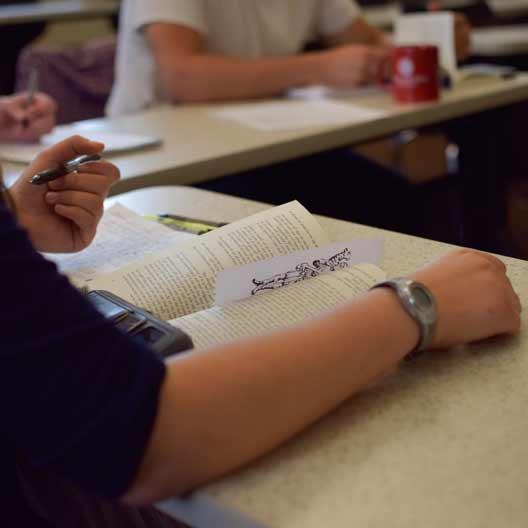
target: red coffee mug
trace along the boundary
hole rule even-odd
[[[414,45],[410,46],[396,46],[392,53],[392,90],[394,99],[398,102],[405,103],[415,103],[438,100],[440,95],[439,78],[439,52],[437,46],[427,45]]]

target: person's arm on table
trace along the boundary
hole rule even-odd
[[[301,53],[294,55],[246,59],[210,53],[206,48],[206,28],[179,23],[174,18],[176,7],[167,13],[168,20],[161,16],[158,20],[152,19],[136,29],[143,32],[157,64],[158,74],[169,98],[175,102],[198,102],[254,98],[278,95],[291,88],[317,84],[348,88],[378,82],[385,77],[392,40],[390,36],[369,25],[357,12],[350,1],[321,2],[319,21],[322,41],[331,48],[321,52]],[[459,59],[465,58],[469,52],[470,27],[465,17],[457,15],[455,28],[456,48]],[[203,7],[193,7],[203,16]]]
[[[23,458],[31,464],[63,476],[90,491],[137,505],[190,490],[271,450],[389,371],[417,344],[418,328],[390,291],[378,290],[300,327],[183,355],[163,365],[150,350],[135,344],[99,315],[51,264],[35,253],[27,238],[0,205],[0,273],[10,278],[0,297],[4,319],[0,329],[0,398],[5,433]],[[506,276],[504,265],[494,257],[460,250],[413,275],[432,289],[439,306],[439,323],[433,347],[445,347],[519,329],[521,306]],[[37,223],[23,203],[41,190],[24,187],[26,180],[50,160],[65,161],[73,151],[78,154],[100,152],[102,145],[75,138],[53,149],[24,175],[12,194],[23,223],[41,249],[61,251],[84,246],[94,235],[93,221],[85,225],[81,211],[86,209],[96,219],[102,199],[117,173],[108,167],[84,173],[83,181],[95,174],[106,176],[106,189],[97,189],[97,201],[86,201],[82,185],[65,203],[77,211],[66,218],[52,205]],[[59,219],[53,241],[44,224]],[[82,183],[66,176],[63,183],[67,186]]]
[[[187,491],[262,455],[282,443],[393,368],[416,346],[419,337],[418,326],[402,308],[393,291],[375,290],[359,299],[302,326],[255,338],[181,356],[168,363],[168,373],[161,391],[159,413],[140,472],[124,500],[132,504],[142,504]],[[438,327],[432,346],[438,348],[471,342],[501,333],[514,333],[519,329],[521,305],[506,276],[504,265],[494,257],[466,250],[459,250],[416,273],[413,278],[426,284],[436,296],[439,312]]]
[[[37,93],[32,96],[24,92],[11,96],[0,97],[0,140],[26,142],[36,141],[43,135],[51,131],[54,127],[56,123],[56,116],[57,106],[54,100],[46,94],[41,93]]]
[[[19,226],[27,227],[32,240],[41,250],[62,252],[82,249],[92,240],[102,209],[103,201],[111,185],[120,176],[117,168],[105,161],[83,166],[81,173],[67,175],[49,185],[59,195],[50,201],[47,186],[32,186],[27,182],[35,173],[57,162],[64,162],[78,155],[100,153],[104,146],[76,136],[47,150],[25,172],[10,193],[18,225],[0,199],[0,273],[4,279],[0,301],[3,323],[0,327],[0,403],[2,418],[1,432],[23,466],[29,465],[59,475],[96,494],[111,497],[120,496],[128,487],[144,452],[156,412],[160,385],[165,373],[164,364],[148,349],[136,344],[114,328],[113,324],[104,319],[64,277],[57,273],[56,266],[35,252],[26,233]]]
[[[148,43],[157,63],[159,75],[168,94],[174,102],[196,102],[243,99],[278,95],[291,88],[318,84],[351,87],[378,81],[380,70],[387,56],[386,47],[372,45],[368,42],[318,52],[304,53],[290,56],[248,59],[216,55],[204,51],[204,37],[201,33],[183,25],[164,23],[152,23],[144,29]],[[360,34],[357,42],[362,42]]]

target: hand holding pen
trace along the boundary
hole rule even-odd
[[[10,190],[16,204],[18,221],[27,229],[35,246],[41,251],[54,252],[72,252],[86,248],[95,236],[97,225],[103,214],[103,204],[111,186],[119,179],[119,170],[112,164],[100,158],[104,149],[104,144],[86,139],[80,136],[73,136],[41,152],[34,162],[27,168]]]
[[[58,163],[54,166],[39,172],[32,177],[29,182],[34,185],[42,185],[56,180],[68,174],[77,172],[83,164],[102,160],[100,154],[85,154],[68,161]]]
[[[37,141],[43,135],[50,132],[55,127],[57,105],[47,94],[37,93],[25,92],[11,96],[0,98],[0,140],[6,141],[29,142]]]
[[[39,83],[39,78],[38,69],[35,67],[33,67],[30,72],[29,78],[27,95],[26,100],[26,109],[30,111],[35,104],[35,98],[38,91]],[[23,119],[22,124],[24,128],[28,128],[30,124],[29,116],[27,116]]]

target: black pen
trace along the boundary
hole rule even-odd
[[[26,109],[34,105],[35,101],[35,96],[38,90],[39,82],[38,71],[37,67],[33,67],[30,72],[29,80],[28,85],[28,93],[26,101]],[[22,122],[23,127],[26,128],[31,124],[28,118],[24,118]]]
[[[55,180],[70,173],[77,171],[82,164],[98,161],[102,158],[99,154],[93,155],[83,155],[74,159],[58,165],[57,167],[48,169],[40,172],[31,178],[30,183],[36,185],[41,185]]]

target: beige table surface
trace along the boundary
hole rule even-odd
[[[519,16],[528,13],[528,0],[487,0],[487,2],[490,7],[495,14],[500,17],[510,17]]]
[[[349,528],[525,528],[528,524],[528,339],[525,315],[521,334],[514,338],[503,337],[462,349],[428,355],[412,364],[406,364],[382,386],[354,399],[284,447],[247,468],[199,491],[187,499],[166,501],[163,506],[197,528],[222,527]],[[263,210],[264,205],[194,189],[173,187],[138,191],[118,197],[119,201],[143,213],[170,212],[220,221],[230,221]],[[334,240],[380,236],[385,239],[384,268],[389,275],[404,275],[447,251],[449,247],[443,244],[321,217],[321,223]],[[504,258],[512,281],[526,308],[528,300],[528,262]]]
[[[35,3],[4,5],[0,6],[0,25],[7,25],[22,24],[40,21],[46,21],[50,22],[54,21],[79,20],[115,15],[119,10],[120,0],[48,0]]]
[[[136,114],[113,119],[99,119],[81,122],[82,134],[96,139],[98,130],[148,134],[162,138],[164,142],[161,147],[123,154],[111,158],[121,167],[123,178],[113,189],[114,194],[149,186],[173,184],[189,184],[326,150],[358,143],[384,136],[404,129],[424,126],[521,101],[528,100],[528,75],[523,74],[512,80],[505,81],[485,79],[465,81],[452,91],[445,91],[440,102],[417,105],[396,105],[389,94],[379,91],[349,97],[342,99],[366,108],[387,110],[387,114],[380,118],[358,123],[272,132],[256,130],[231,121],[211,116],[211,110],[229,105],[163,106]],[[284,100],[282,104],[289,105],[290,101]]]
[[[477,55],[494,56],[503,56],[507,55],[528,54],[528,25],[518,25],[489,27],[476,29],[472,31],[472,47],[473,53]]]

